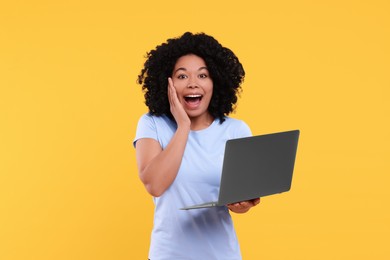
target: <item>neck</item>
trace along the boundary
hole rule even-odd
[[[195,131],[204,129],[210,126],[214,120],[214,118],[208,113],[206,114],[198,117],[194,117],[190,118],[191,122],[191,130]]]

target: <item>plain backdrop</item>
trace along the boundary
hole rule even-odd
[[[213,36],[236,53],[246,70],[246,77],[236,111],[232,116],[248,123],[254,135],[300,128],[301,134],[291,192],[264,198],[259,206],[244,215],[235,215],[234,219],[244,259],[377,259],[390,259],[389,239],[390,231],[389,98],[390,76],[390,5],[388,1],[334,1],[254,1],[89,1],[23,1],[17,0],[0,3],[0,260],[104,260],[147,259],[154,204],[138,178],[132,142],[139,117],[147,111],[140,86],[135,83],[147,52],[168,38],[179,36],[187,31],[204,32]]]

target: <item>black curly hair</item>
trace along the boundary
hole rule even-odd
[[[215,39],[211,36],[202,33],[194,34],[187,32],[180,37],[168,39],[166,43],[161,44],[154,49],[147,53],[144,67],[138,77],[137,82],[142,85],[142,90],[144,91],[145,103],[148,107],[151,114],[157,116],[166,115],[172,119],[174,119],[170,111],[170,106],[167,94],[168,77],[171,77],[176,61],[181,57],[188,54],[193,54],[202,58],[205,62],[209,72],[210,76],[213,81],[213,94],[208,109],[209,113],[215,118],[219,118],[221,123],[225,120],[224,117],[234,111],[237,100],[237,96],[241,90],[241,84],[244,80],[245,72],[243,67],[236,55],[229,49],[223,46]]]

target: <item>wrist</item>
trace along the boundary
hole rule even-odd
[[[188,122],[184,122],[180,123],[177,124],[177,129],[180,130],[186,131],[190,131],[191,127],[191,121],[189,120]]]
[[[177,130],[176,131],[181,133],[185,133],[187,134],[189,133],[191,129],[190,124],[181,124],[177,126]]]

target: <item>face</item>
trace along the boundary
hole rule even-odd
[[[204,60],[201,57],[191,54],[180,57],[176,63],[172,75],[172,79],[180,102],[190,118],[209,117],[208,108],[213,92],[213,83]]]

